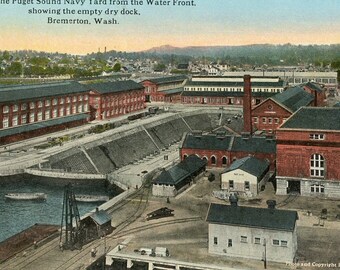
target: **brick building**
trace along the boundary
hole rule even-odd
[[[313,106],[317,107],[317,106],[321,107],[326,105],[326,89],[321,86],[320,84],[313,82],[308,82],[302,85],[301,85],[304,89],[306,91],[312,95],[314,96],[314,101]]]
[[[180,147],[180,154],[181,160],[185,159],[188,156],[194,154],[207,161],[207,167],[229,167],[233,161],[248,156],[253,156],[259,159],[267,159],[270,163],[270,169],[274,171],[276,156],[276,141],[266,137],[234,136],[227,135],[225,136],[221,136],[214,134],[186,134],[186,135]]]
[[[183,75],[178,75],[180,76],[175,76],[155,78],[145,80],[141,82],[145,88],[145,102],[180,102],[180,96],[183,90],[183,86],[187,79],[187,77]]]
[[[281,93],[277,94],[272,97],[267,99],[252,109],[251,113],[253,130],[257,130],[264,131],[267,133],[275,133],[276,129],[288,118],[296,111],[301,107],[304,106],[314,105],[314,95],[307,92],[300,86],[295,86],[297,87],[289,88]]]
[[[200,104],[223,105],[242,105],[244,93],[243,88],[244,84],[243,77],[229,76],[198,76],[193,78],[185,84],[183,93],[182,94],[182,103],[187,104]],[[258,104],[267,98],[283,91],[286,86],[286,83],[278,77],[253,77],[251,86],[252,96],[252,105]]]
[[[144,86],[131,80],[126,81],[106,82],[100,83],[96,83],[85,85],[89,92],[89,103],[91,114],[91,120],[99,120],[108,119],[122,115],[128,113],[139,111],[145,109],[145,101],[144,90]]]
[[[304,107],[299,110],[288,119],[285,123],[281,125],[277,131],[277,194],[281,195],[295,192],[305,196],[320,195],[328,197],[340,197],[340,169],[339,165],[340,149],[340,108],[335,107],[329,108]]]
[[[72,127],[81,125],[87,122],[89,117],[89,97],[87,89],[82,85],[76,82],[62,82],[60,83],[54,83],[30,85],[25,85],[5,86],[0,88],[0,144],[15,142],[36,136]]]

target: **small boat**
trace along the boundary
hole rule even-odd
[[[5,198],[15,200],[45,200],[47,199],[47,195],[44,193],[7,193],[6,195],[5,193]]]
[[[75,197],[76,201],[81,202],[105,202],[109,200],[109,198],[108,196],[94,195],[75,195]]]

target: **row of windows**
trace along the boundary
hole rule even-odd
[[[244,181],[244,190],[250,190],[250,182],[248,181]],[[234,180],[229,180],[229,188],[230,190],[234,189]]]
[[[330,83],[334,84],[336,83],[336,79],[316,78],[292,78],[292,77],[287,80],[291,83],[295,82],[293,83],[305,83],[310,81],[314,81],[318,83]]]
[[[280,120],[279,118],[265,117],[261,117],[261,120],[262,124],[280,124]],[[259,118],[257,117],[253,117],[253,122],[256,123],[254,124],[259,123]],[[283,118],[283,122],[287,121],[286,120],[286,118]]]
[[[111,107],[115,106],[129,104],[127,103],[141,101],[145,102],[144,101],[144,96],[141,96],[137,98],[136,96],[135,98],[119,99],[113,100],[109,102],[103,102],[102,104],[102,108],[108,107],[112,106]]]
[[[20,107],[18,104],[14,104],[11,106],[12,110],[12,112],[17,112],[19,109],[23,111],[23,110],[27,110],[28,106],[31,110],[37,107],[42,109],[43,105],[48,106],[53,105],[57,105],[59,99],[59,104],[70,103],[71,101],[71,97],[67,97],[65,98],[56,98],[36,101],[34,102],[24,103],[20,104]],[[72,98],[72,102],[87,100],[88,100],[88,95],[83,95],[85,96],[73,96]],[[10,109],[10,105],[4,105],[2,108],[2,112],[5,113],[9,113]]]
[[[67,116],[72,114],[86,112],[88,111],[88,106],[87,104],[81,105],[81,104],[77,106],[75,105],[68,105],[65,109],[65,107],[58,108],[60,109],[54,108],[53,110],[47,109],[46,108],[44,112],[42,111],[36,112],[32,112],[28,114],[22,114],[20,117],[20,123],[23,124],[31,123],[49,119],[52,118]],[[18,125],[19,125],[19,115],[13,115],[11,121],[9,121],[9,117],[5,116],[4,118],[3,116],[2,124],[3,128],[14,127]]]
[[[309,137],[311,140],[324,140],[325,139],[325,135],[323,134],[310,134]]]
[[[116,108],[113,110],[107,110],[102,112],[103,118],[107,118],[114,115],[121,114],[125,113],[127,111],[125,110],[132,111],[144,108],[142,104],[137,104],[133,106],[131,106]]]
[[[233,92],[243,92],[243,88],[230,88],[222,87],[224,88],[216,87],[185,87],[184,90],[187,91],[215,91],[222,92],[220,91]],[[277,93],[282,92],[282,89],[274,88],[252,88],[252,92],[264,92]]]
[[[210,157],[210,162],[212,165],[216,165],[217,164],[217,160],[216,155],[215,157],[214,155]],[[221,160],[222,161],[222,165],[227,165],[228,161],[228,158],[224,156],[223,156]],[[208,162],[208,158],[205,156],[204,157],[203,155],[202,160],[204,160]],[[183,156],[184,160],[188,155],[186,154],[184,154]]]
[[[275,246],[287,247],[288,245],[288,241],[284,240],[274,239],[272,239],[272,245]],[[254,237],[252,243],[260,245],[261,244],[266,244],[265,239],[261,239],[260,237]],[[250,241],[248,237],[246,236],[240,236],[240,243],[249,243]],[[228,238],[227,247],[232,247],[233,245],[233,240]],[[218,237],[214,237],[213,239],[214,245],[218,245],[219,243]]]

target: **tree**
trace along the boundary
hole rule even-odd
[[[16,76],[19,75],[21,75],[22,71],[22,64],[19,62],[14,62],[8,67],[7,72],[8,74]]]
[[[119,72],[121,69],[121,64],[120,63],[116,63],[113,68],[114,73],[115,72]]]

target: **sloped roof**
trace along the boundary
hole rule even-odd
[[[25,85],[20,85],[0,86],[0,103],[7,102],[11,102],[29,99],[41,98],[71,94],[87,92],[88,91],[84,85],[74,81],[66,81],[68,82],[50,83],[39,84]]]
[[[187,134],[183,143],[183,148],[198,149],[220,150],[228,150],[231,139],[232,141],[232,136],[228,136],[216,138],[218,137],[214,134],[200,135],[197,136],[192,134]]]
[[[228,135],[224,136],[217,136],[213,134],[195,135],[188,133],[183,141],[182,148],[195,149],[219,150],[226,151],[244,152],[253,153],[276,153],[276,140],[268,139],[264,137],[259,137],[251,136],[253,137],[232,136]]]
[[[183,180],[190,176],[190,175],[204,167],[207,163],[203,160],[202,160],[195,155],[190,155],[178,164],[167,170],[162,172],[156,179],[154,183],[157,184],[175,185],[179,183]]]
[[[144,89],[144,86],[131,80],[127,80],[128,81],[103,82],[99,83],[95,83],[86,85],[86,87],[88,91],[93,90],[103,94],[118,92],[122,92],[131,90]]]
[[[303,107],[295,113],[283,123],[279,129],[300,129],[321,130],[340,131],[340,107]]]
[[[273,230],[288,231],[294,231],[298,215],[296,211],[283,210],[263,208],[259,208],[227,205],[217,204],[211,203],[208,212],[206,220],[210,223],[230,225],[247,227],[269,229]]]
[[[212,87],[236,87],[243,88],[244,86],[244,82],[242,81],[237,81],[233,82],[227,81],[188,81],[185,86],[200,86],[205,87],[203,86]],[[280,81],[273,82],[259,81],[255,82],[251,82],[251,86],[254,87],[269,87],[282,88],[285,86],[285,82],[282,80],[278,80]]]
[[[102,225],[105,224],[109,222],[111,222],[111,218],[107,213],[107,212],[103,210],[99,210],[95,212],[90,216],[98,225]]]
[[[183,81],[187,79],[187,77],[183,75],[179,75],[177,76],[162,77],[156,78],[152,78],[144,80],[143,82],[145,81],[149,81],[154,83],[157,84],[165,84],[174,82],[178,82]]]
[[[240,169],[248,173],[257,177],[258,177],[262,176],[264,172],[268,170],[269,165],[269,161],[257,159],[257,158],[248,156],[237,160],[232,163],[230,167],[223,172],[223,173],[232,171],[238,169]]]
[[[183,92],[184,88],[183,87],[179,87],[181,88],[178,88],[166,90],[158,91],[166,94],[172,94],[179,93]]]
[[[323,92],[323,91],[322,87],[318,84],[313,82],[308,82],[303,85],[305,86],[312,90],[319,92]]]
[[[291,88],[290,88],[284,91],[273,96],[272,99],[278,103],[281,104],[292,112],[296,111],[303,106],[307,106],[308,105],[314,100],[314,96],[305,91],[304,89],[298,86],[295,87]]]

